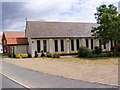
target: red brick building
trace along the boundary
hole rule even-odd
[[[14,49],[13,51],[14,47],[14,46],[19,45],[28,45],[28,42],[26,37],[25,36],[25,32],[21,32],[9,31],[5,31],[4,33],[3,31],[2,41],[3,53],[6,54],[10,54],[14,53]]]

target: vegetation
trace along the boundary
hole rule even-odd
[[[46,53],[46,57],[51,58],[52,56],[52,54],[48,52]]]
[[[95,50],[92,50],[92,51],[86,47],[82,47],[84,46],[80,47],[79,51],[78,52],[78,57],[90,58],[94,58],[107,57],[119,57],[120,56],[120,52],[116,51],[110,52],[112,51],[102,52],[102,49],[99,47],[95,47]]]
[[[60,58],[60,55],[56,53],[55,53],[51,56],[54,58]]]
[[[95,36],[99,38],[100,40],[101,38],[102,44],[105,44],[109,42],[110,41],[114,43],[114,46],[118,45],[119,43],[120,45],[120,24],[119,26],[120,22],[120,16],[118,16],[117,7],[112,4],[108,5],[108,7],[104,4],[98,7],[97,8],[97,13],[95,13],[95,20],[96,18],[97,22],[99,25],[98,27],[94,27],[92,31],[93,32],[93,36]]]
[[[60,55],[56,53],[53,54],[48,52],[46,53],[46,57],[51,58],[60,58]]]
[[[28,54],[19,54],[15,56],[17,57],[15,58],[28,58]]]
[[[82,46],[81,46],[78,51],[78,57],[87,57],[91,52],[91,50],[86,47]]]
[[[95,48],[96,49],[91,52],[94,54],[99,54],[103,51],[102,50],[100,47],[96,46]]]

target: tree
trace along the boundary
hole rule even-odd
[[[95,19],[98,21],[96,22],[100,25],[97,27],[93,27],[93,28],[91,32],[93,32],[93,36],[97,37],[98,38],[102,41],[102,44],[105,44],[109,42],[110,41],[113,43],[114,43],[115,46],[119,44],[120,44],[120,16],[118,16],[117,7],[112,4],[111,4],[107,6],[104,4],[102,6],[101,4],[98,8],[97,6],[97,13],[93,14],[95,15]],[[113,44],[111,45],[113,46]]]

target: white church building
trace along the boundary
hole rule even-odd
[[[67,54],[73,53],[77,53],[78,50],[80,46],[84,46],[89,48],[90,49],[94,49],[95,46],[101,46],[104,52],[105,51],[110,51],[111,47],[111,43],[110,42],[102,46],[100,40],[94,37],[91,32],[92,28],[98,26],[97,24],[93,23],[89,23],[71,22],[45,22],[31,21],[27,21],[26,23],[25,36],[28,40],[29,45],[28,45],[26,53],[29,54],[31,54],[32,57],[35,57],[35,52],[36,50],[38,54],[40,57],[41,51],[44,51],[44,53],[48,52],[53,53],[69,53]],[[19,47],[18,45],[17,47]]]

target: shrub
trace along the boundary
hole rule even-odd
[[[22,58],[20,54],[19,54],[14,57],[18,58]]]
[[[11,53],[9,56],[10,57],[12,57]]]
[[[47,57],[51,58],[52,56],[52,54],[48,52],[46,53],[46,57]]]
[[[106,57],[113,57],[113,53],[111,52],[106,52]]]
[[[106,57],[106,54],[100,53],[102,54],[94,54],[92,53],[88,55],[87,58],[97,58],[102,57]]]
[[[31,58],[31,54],[28,54],[28,58]]]
[[[115,57],[119,57],[120,56],[120,52],[119,52],[115,50],[113,52],[113,56]]]
[[[28,54],[19,54],[15,56],[17,57],[15,58],[28,58]]]
[[[60,58],[60,55],[56,53],[51,56],[54,58]]]
[[[20,54],[22,58],[28,58],[28,54]]]
[[[78,52],[77,51],[73,51],[70,53],[74,54],[78,54]]]
[[[117,45],[113,47],[113,51],[117,51],[120,52],[120,44]]]
[[[81,46],[78,51],[78,57],[87,57],[91,52],[91,50],[86,47],[82,46]]]
[[[95,48],[96,49],[91,52],[94,54],[99,54],[103,51],[102,50],[100,47],[96,46]]]
[[[57,54],[62,55],[64,55],[68,53],[66,52],[60,52]]]

